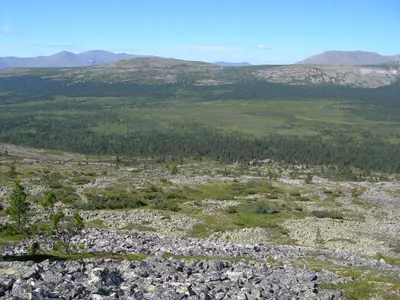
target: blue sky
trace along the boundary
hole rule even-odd
[[[400,0],[246,0],[173,0],[169,1],[157,0],[71,0],[65,1],[43,0],[0,0],[0,56],[29,56],[48,55],[64,50],[76,53],[94,49],[141,54],[155,55],[192,60],[217,61],[246,61],[257,64],[265,63],[276,64],[294,63],[308,56],[328,50],[360,50],[377,52],[386,55],[400,53]]]

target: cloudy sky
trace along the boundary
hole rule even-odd
[[[360,50],[377,52],[385,55],[400,53],[400,0],[367,1],[363,0],[247,0],[191,0],[71,0],[65,1],[43,0],[0,0],[0,56],[18,56],[22,57],[52,54],[64,50],[76,53],[96,49],[137,54],[154,55],[192,60],[214,61],[249,62],[256,64],[280,64],[293,63],[311,55],[328,50]]]

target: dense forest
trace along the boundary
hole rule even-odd
[[[220,86],[196,86],[184,83],[157,85],[134,84],[130,83],[110,84],[89,82],[77,83],[47,79],[33,76],[20,76],[18,77],[0,78],[0,142],[12,143],[20,145],[71,151],[89,154],[107,154],[125,156],[148,156],[168,158],[187,157],[214,159],[225,163],[238,162],[244,163],[256,159],[272,158],[290,163],[303,163],[317,165],[334,165],[389,172],[400,172],[400,144],[396,142],[400,135],[400,87],[396,85],[374,89],[367,89],[332,86],[292,86],[254,81]],[[157,119],[146,119],[134,117],[128,117],[120,112],[126,109],[161,108],[171,105],[172,101],[194,102],[205,101],[209,102],[230,100],[241,101],[256,100],[266,102],[277,99],[282,99],[294,101],[312,100],[321,101],[327,99],[344,106],[345,112],[367,120],[392,123],[390,134],[369,134],[370,128],[358,128],[352,133],[342,130],[332,130],[335,125],[322,127],[314,126],[318,134],[307,136],[272,134],[259,136],[243,133],[239,129],[229,131],[199,123],[177,120],[162,122]],[[121,101],[105,105],[100,98],[121,97]],[[114,124],[117,130],[94,130],[103,124]],[[81,101],[82,97],[93,97],[94,101]]]

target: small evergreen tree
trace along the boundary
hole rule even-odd
[[[323,247],[325,243],[321,234],[320,228],[318,226],[317,229],[315,241],[315,246],[318,248],[323,248]]]
[[[54,192],[50,192],[46,194],[45,198],[41,203],[42,206],[46,209],[50,211],[50,220],[54,214],[54,207],[58,200]]]
[[[9,169],[7,173],[5,174],[10,178],[14,178],[17,174],[16,169],[16,165],[15,161],[14,161],[9,164]]]
[[[313,177],[311,173],[309,173],[306,175],[305,182],[307,184],[311,184],[312,182]]]
[[[172,168],[171,173],[171,175],[176,175],[178,172],[178,168],[175,164]]]
[[[121,161],[120,157],[117,155],[115,161],[115,165],[116,169],[119,169]]]
[[[16,221],[16,230],[19,234],[26,230],[26,226],[28,219],[29,203],[26,198],[27,198],[27,194],[25,193],[24,188],[19,181],[17,181],[12,191],[10,198],[10,204],[9,208],[7,208],[6,212],[15,223]]]
[[[60,245],[66,253],[70,254],[73,249],[72,238],[77,235],[81,233],[85,226],[82,218],[77,211],[74,213],[73,217],[68,217],[61,211],[59,211],[53,215],[51,219],[53,232],[57,240],[56,245]]]

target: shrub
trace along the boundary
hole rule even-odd
[[[61,180],[65,178],[58,172],[54,172],[50,174],[52,175],[51,176],[52,180],[56,181],[57,180]]]
[[[104,198],[99,197],[88,199],[88,201],[83,203],[78,203],[78,207],[84,210],[88,210],[109,209],[122,209],[131,208],[129,209],[145,206],[148,204],[139,198],[123,198],[115,196]]]
[[[313,211],[312,213],[315,217],[320,218],[324,218],[339,219],[343,219],[344,217],[342,213],[337,211]]]
[[[18,233],[18,232],[17,228],[15,224],[5,223],[7,224],[0,224],[0,237],[12,236]]]
[[[63,188],[63,185],[61,183],[53,182],[51,184],[50,182],[48,186],[52,189],[59,189]]]
[[[334,193],[330,190],[328,190],[324,189],[323,192],[325,194],[332,194]]]
[[[160,182],[163,184],[170,184],[171,182],[166,178],[160,178]]]
[[[80,196],[76,194],[76,192],[74,188],[68,186],[64,186],[64,187],[55,191],[56,196],[59,201],[65,204],[71,204],[80,199]]]
[[[290,196],[299,197],[301,196],[300,192],[296,191],[294,192],[290,192]]]
[[[228,208],[227,206],[226,213],[230,214],[234,214],[237,213],[237,207],[235,206],[229,206]]]
[[[306,176],[305,180],[304,180],[306,184],[311,184],[313,183],[312,179],[313,181],[313,177],[312,174],[308,173]]]
[[[151,184],[149,187],[144,190],[145,192],[152,193],[160,192],[162,190],[156,186],[157,185]]]
[[[217,169],[216,172],[217,175],[228,176],[232,175],[231,174],[231,172],[225,168],[226,169],[222,170]]]
[[[183,195],[182,191],[178,190],[169,190],[164,193],[167,200],[168,199],[185,199],[187,198]]]
[[[301,212],[303,211],[303,208],[299,206],[297,206],[293,208],[296,209],[294,210]]]
[[[299,197],[297,197],[296,200],[299,201],[303,202],[307,202],[311,201],[311,199],[307,197],[301,196]]]
[[[154,207],[161,210],[169,210],[175,212],[177,212],[181,210],[181,209],[177,203],[170,200],[164,199],[158,199],[158,200],[154,202]]]
[[[261,214],[271,214],[278,213],[279,211],[277,207],[275,207],[277,206],[272,204],[259,202],[255,207],[253,211],[254,213]]]
[[[91,180],[87,178],[83,177],[80,177],[72,179],[72,182],[77,185],[81,185],[88,184]]]
[[[354,188],[351,190],[352,196],[352,197],[356,198],[360,196],[362,193],[362,191],[356,188]]]
[[[176,175],[178,172],[178,168],[175,164],[172,168],[171,173],[171,175]]]
[[[27,249],[27,253],[29,256],[33,256],[39,254],[40,250],[40,246],[39,242],[35,241],[36,242],[33,242],[31,246]]]

